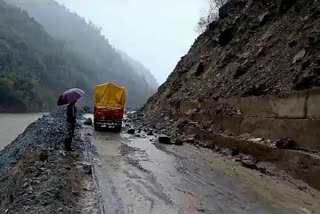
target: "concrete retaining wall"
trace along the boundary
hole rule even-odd
[[[194,101],[184,101],[180,103],[181,108],[181,112],[185,113],[193,110],[197,108],[204,109],[210,108],[214,108],[222,104],[238,109],[244,114],[250,116],[266,117],[275,118],[292,118],[294,119],[299,118],[303,119],[304,118],[320,119],[320,89],[315,89],[311,90],[307,90],[284,94],[271,96],[271,95],[266,96],[252,97],[238,97],[215,101],[214,100]]]
[[[236,134],[248,133],[258,137],[268,138],[274,140],[281,138],[288,137],[292,139],[301,147],[320,151],[320,89],[308,90],[273,96],[247,97],[243,98],[239,97],[216,101],[212,100],[198,101],[191,101],[181,102],[179,112],[175,111],[173,115],[177,119],[187,119],[203,123],[210,122],[224,130],[228,130]],[[189,114],[197,109],[209,109],[219,107],[219,105],[227,106],[239,110],[243,114],[234,116],[222,115],[217,115],[214,113],[199,113]]]

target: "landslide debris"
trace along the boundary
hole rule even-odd
[[[311,88],[320,86],[320,59],[319,55],[320,43],[320,2],[303,0],[290,1],[278,0],[260,0],[256,1],[246,0],[232,0],[220,9],[220,19],[210,24],[207,30],[199,36],[187,54],[180,61],[165,83],[159,87],[158,92],[148,100],[143,109],[145,114],[152,117],[166,111],[171,104],[183,100],[221,99],[236,96],[257,96],[271,94],[276,94]]]
[[[30,125],[16,140],[0,151],[0,213],[87,213],[100,213],[98,206],[98,196],[95,191],[91,175],[87,172],[90,167],[86,161],[85,152],[94,152],[93,146],[84,142],[77,130],[73,145],[75,151],[69,152],[64,151],[65,126],[64,109],[47,115]],[[87,201],[86,198],[92,198]]]

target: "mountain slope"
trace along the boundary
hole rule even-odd
[[[150,71],[146,68],[139,62],[135,60],[130,57],[125,53],[118,50],[118,52],[121,56],[134,70],[137,74],[143,77],[144,77],[145,80],[154,90],[155,93],[158,86],[158,83],[154,76],[152,75]]]
[[[89,70],[79,56],[67,50],[63,44],[53,39],[45,32],[41,26],[32,19],[28,17],[27,13],[8,5],[1,0],[0,3],[0,111],[10,112],[21,111],[37,111],[47,109],[49,105],[53,105],[59,92],[69,87],[81,87],[89,91],[88,82],[92,78],[84,78],[84,76],[88,76]]]
[[[154,96],[150,98],[143,110],[151,114],[167,110],[170,104],[180,100],[211,99],[217,99],[235,96],[257,96],[269,94],[276,94],[320,86],[320,60],[319,56],[320,44],[320,1],[310,1],[304,0],[288,1],[280,0],[276,1],[268,0],[251,1],[247,0],[232,0],[220,9],[220,19],[210,24],[207,30],[198,38],[189,51],[187,55],[183,57],[169,77]]]
[[[34,0],[8,0],[7,2],[26,10],[30,16],[34,17],[35,20],[40,23],[49,34],[55,38],[63,41],[66,47],[81,55],[86,64],[93,70],[93,74],[97,76],[96,83],[106,82],[110,81],[127,86],[127,101],[129,106],[138,106],[145,102],[148,97],[152,95],[158,84],[149,78],[145,78],[145,76],[152,76],[150,72],[130,58],[126,59],[121,56],[109,43],[107,39],[101,34],[100,29],[82,18],[76,14],[71,12],[63,6],[52,0],[44,0],[40,1]]]

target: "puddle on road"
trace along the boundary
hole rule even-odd
[[[206,160],[210,159],[210,152],[201,151],[202,153],[188,146],[179,147],[179,153],[174,147],[166,146],[167,151],[163,151],[159,149],[146,138],[133,138],[127,134],[104,133],[94,133],[95,142],[100,155],[101,167],[97,167],[100,178],[100,183],[105,186],[107,200],[111,200],[109,194],[113,194],[113,201],[107,206],[111,213],[159,213],[163,214],[186,213],[217,213],[221,214],[226,213],[250,214],[289,213],[293,212],[271,206],[265,202],[254,192],[236,182],[231,178],[222,175],[213,171],[205,162],[203,156]]]

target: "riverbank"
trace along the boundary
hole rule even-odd
[[[99,213],[98,203],[98,199],[91,173],[91,166],[88,162],[90,157],[86,155],[95,150],[91,145],[84,143],[80,135],[78,126],[74,142],[74,149],[71,153],[64,150],[64,139],[66,135],[65,120],[64,116],[65,110],[61,109],[43,117],[26,128],[26,130],[15,140],[0,152],[0,180],[1,184],[0,189],[0,209],[1,213],[89,213]]]

